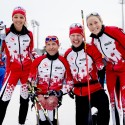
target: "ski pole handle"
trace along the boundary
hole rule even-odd
[[[83,29],[84,41],[86,45],[86,37],[85,32],[84,19],[84,14],[82,9],[81,11],[82,21]]]

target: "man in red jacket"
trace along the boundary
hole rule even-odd
[[[58,97],[58,103],[61,103],[61,99],[62,95],[67,93],[72,89],[73,85],[72,76],[71,74],[69,65],[67,61],[64,57],[60,56],[58,51],[59,47],[59,41],[57,37],[58,36],[47,36],[45,40],[45,44],[46,52],[47,54],[44,55],[39,57],[33,61],[33,62],[28,80],[32,83],[33,83],[33,85],[36,80],[38,81],[37,84],[36,84],[39,91],[37,92],[38,96],[38,98],[44,108],[47,109],[48,113],[48,117],[49,117],[53,124],[53,125],[57,125],[57,121],[55,118],[55,110],[57,105],[57,99],[54,97]],[[45,117],[43,112],[42,109],[41,110],[39,105],[39,109],[40,121],[39,119],[40,125],[50,125]],[[63,84],[63,83],[65,79],[66,84]]]
[[[92,122],[90,111],[92,107],[96,107],[98,111],[97,120],[97,125],[109,125],[109,115],[110,117],[109,108],[109,103],[107,95],[101,85],[98,80],[97,71],[97,70],[101,70],[104,66],[102,62],[102,57],[98,50],[97,51],[96,47],[85,43],[84,40],[84,38],[83,29],[81,25],[77,23],[75,23],[70,26],[69,33],[70,40],[72,44],[72,47],[67,50],[65,54],[65,57],[69,63],[71,71],[73,77],[74,85],[73,93],[75,94],[76,112],[76,125],[88,125],[90,121]],[[89,81],[89,85],[88,87],[88,83]]]

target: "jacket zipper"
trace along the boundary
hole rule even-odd
[[[48,89],[48,91],[50,86],[51,80],[52,70],[53,60],[51,60],[51,64],[50,75],[49,84]]]
[[[20,38],[19,40],[20,35],[18,35],[18,39],[19,47],[19,56],[20,54],[19,58],[20,57],[21,68],[23,71],[23,66],[21,58],[21,51],[20,47],[21,49],[20,44]]]

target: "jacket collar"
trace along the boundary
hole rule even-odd
[[[20,32],[15,29],[14,24],[12,24],[10,28],[11,32],[15,33],[13,34],[24,35],[29,33],[28,29],[24,26],[23,27],[21,31]]]
[[[84,43],[83,41],[79,47],[74,47],[72,44],[72,47],[73,51],[77,52],[82,50],[83,48],[84,50],[84,45],[85,47]]]
[[[59,57],[59,53],[57,52],[56,54],[52,56],[48,53],[47,54],[47,58],[50,60],[55,60]]]

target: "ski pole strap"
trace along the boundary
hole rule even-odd
[[[75,84],[74,83],[74,87],[87,87],[88,86],[88,82],[80,83],[82,82]],[[98,83],[98,80],[93,80],[89,82],[91,84],[89,85],[96,84]]]

